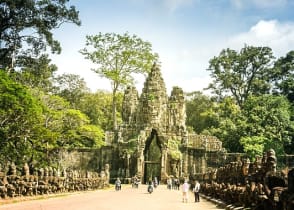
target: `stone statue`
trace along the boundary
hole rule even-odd
[[[105,184],[108,185],[109,185],[110,175],[110,170],[109,172],[110,168],[109,164],[105,164]]]

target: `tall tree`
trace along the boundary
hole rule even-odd
[[[112,96],[113,100],[112,105],[113,125],[113,129],[117,130],[116,110],[117,102],[117,93],[120,88],[133,84],[134,78],[134,74],[143,74],[150,71],[153,63],[157,61],[158,55],[153,53],[149,42],[143,40],[135,35],[130,36],[127,32],[122,35],[113,33],[99,33],[98,35],[86,36],[86,47],[79,51],[87,59],[91,60],[93,63],[98,64],[98,67],[92,70],[102,77],[109,79],[111,81],[112,89]]]
[[[255,153],[261,155],[263,151],[272,148],[276,150],[277,154],[284,154],[285,150],[285,145],[288,145],[291,140],[291,133],[288,131],[293,130],[294,125],[290,118],[291,116],[288,100],[283,96],[263,95],[258,97],[250,96],[243,107],[242,112],[240,119],[243,123],[239,131],[242,135],[240,141],[244,148],[245,152],[246,152],[254,157]]]
[[[267,47],[260,47],[248,46],[246,45],[239,53],[234,50],[228,49],[222,51],[218,57],[215,57],[209,61],[210,64],[208,69],[211,73],[211,77],[213,78],[213,82],[208,87],[214,91],[215,95],[216,93],[220,98],[227,94],[233,96],[240,107],[242,107],[243,104],[250,95],[259,95],[269,93],[272,87],[269,80],[274,57],[271,48]]]
[[[243,148],[239,141],[241,137],[240,129],[239,125],[243,122],[239,120],[241,112],[240,108],[232,97],[225,97],[222,101],[216,102],[212,104],[212,106],[207,109],[202,115],[209,121],[209,126],[201,133],[215,136],[220,139],[223,143],[223,147],[227,149],[230,152],[243,152]]]
[[[29,89],[11,80],[3,70],[0,70],[0,155],[0,161],[12,161],[20,163],[24,160],[25,157],[31,157],[35,151],[34,146],[37,141],[35,134],[42,129],[42,106],[38,100],[33,97]]]
[[[35,57],[45,50],[48,45],[54,53],[60,53],[61,49],[59,42],[53,38],[52,30],[60,27],[64,23],[68,22],[80,25],[81,23],[79,19],[78,14],[74,6],[67,6],[68,0],[2,0],[0,4],[0,60],[1,68],[8,69],[12,69],[17,66],[22,66],[23,62],[26,58]]]
[[[276,91],[280,94],[285,95],[291,103],[294,103],[294,51],[289,51],[285,57],[282,57],[277,60],[274,65],[274,70],[272,75],[272,79],[275,83]]]
[[[100,147],[103,143],[103,138],[104,134],[102,129],[99,126],[91,124],[89,118],[83,113],[79,110],[71,109],[68,101],[59,96],[43,93],[39,91],[33,91],[36,98],[43,103],[43,127],[51,132],[44,133],[48,136],[42,136],[39,141],[41,145],[42,144],[47,145],[46,150],[47,152],[53,149],[61,147],[64,148],[85,147],[90,148],[94,148]]]
[[[83,96],[90,91],[86,84],[85,80],[78,75],[72,74],[63,74],[59,76],[58,76],[54,79],[55,83],[55,88],[54,92],[65,99],[70,102],[70,103],[73,108],[77,108],[77,105],[80,101]]]
[[[205,112],[212,107],[213,102],[210,98],[210,97],[203,94],[202,92],[197,91],[195,92],[187,93],[186,96],[186,112],[187,116],[186,121],[186,125],[192,127],[195,132],[200,134],[202,131],[210,127],[211,126],[210,119],[206,116],[208,115],[204,115]]]
[[[54,64],[50,64],[51,60],[48,57],[48,55],[42,55],[37,58],[29,58],[25,60],[25,63],[23,67],[18,71],[14,72],[15,79],[22,84],[29,87],[34,88],[38,88],[46,92],[52,91],[53,85],[53,80],[54,74],[57,70],[57,68]]]
[[[103,130],[108,131],[112,129],[113,128],[112,109],[112,93],[108,91],[106,91],[98,90],[97,92],[93,93],[87,93],[82,97],[77,106],[77,108],[87,115],[89,118],[92,124],[100,126]],[[117,106],[117,121],[118,123],[122,122],[121,116],[121,112],[122,106]],[[123,96],[122,92],[118,92],[117,96],[118,104],[122,104]]]

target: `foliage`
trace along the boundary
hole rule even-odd
[[[77,106],[80,101],[84,95],[90,91],[86,84],[86,83],[83,78],[82,79],[79,75],[71,74],[63,74],[59,76],[58,76],[54,79],[55,81],[55,88],[54,93],[62,97],[68,101],[70,102],[72,108],[77,108]]]
[[[112,130],[113,122],[111,115],[112,117],[112,94],[109,92],[100,90],[95,93],[85,93],[78,103],[76,107],[88,116],[91,122],[91,124],[96,125],[100,127],[104,130],[106,131],[108,130]],[[120,106],[117,106],[117,119],[118,123],[122,123],[121,114],[123,95],[121,92],[118,92],[117,97],[117,102]]]
[[[285,95],[292,104],[294,103],[294,51],[289,51],[286,56],[280,58],[275,62],[274,69],[271,79],[275,82],[276,92],[280,94]]]
[[[269,47],[261,47],[245,46],[239,53],[234,50],[228,49],[222,51],[218,57],[215,57],[209,61],[210,64],[208,69],[211,73],[211,77],[215,80],[209,85],[209,88],[213,90],[213,92],[221,98],[227,95],[231,95],[236,101],[239,106],[242,107],[244,103],[250,95],[259,95],[269,93],[272,87],[269,80],[271,73],[271,69],[273,62],[274,57],[272,51]]]
[[[22,84],[31,88],[38,88],[46,92],[48,92],[52,90],[52,79],[54,75],[54,74],[57,70],[57,68],[54,64],[50,64],[51,60],[48,57],[48,55],[42,55],[36,58],[27,58],[24,64],[24,67],[20,68],[19,70],[14,72],[15,73],[10,75],[15,78],[15,80]]]
[[[94,125],[83,125],[85,126],[81,126],[78,130],[78,134],[80,135],[81,141],[80,139],[81,145],[81,147],[92,148],[99,148],[104,144],[103,137],[104,139],[104,134],[103,130],[99,127]]]
[[[186,124],[188,127],[192,127],[194,132],[199,133],[200,133],[204,130],[212,125],[211,120],[204,114],[212,107],[213,103],[209,96],[205,96],[202,92],[196,91],[197,92],[192,92],[187,94],[185,104],[186,102],[186,113],[187,117],[186,120]]]
[[[168,153],[174,161],[175,160],[180,160],[181,158],[181,154],[180,147],[181,141],[178,139],[172,138],[168,140]]]
[[[263,152],[264,150],[265,152],[264,143],[265,141],[266,143],[266,138],[263,136],[243,136],[245,137],[241,137],[240,142],[244,147],[244,150],[248,155],[252,159],[258,155],[259,156],[261,156]]]
[[[144,41],[135,35],[131,36],[127,33],[122,35],[113,33],[99,33],[98,35],[86,36],[86,47],[79,52],[86,57],[85,58],[90,60],[99,66],[97,68],[92,70],[102,77],[109,79],[111,81],[113,98],[112,108],[113,120],[113,130],[117,129],[116,111],[117,101],[117,92],[119,89],[133,84],[133,74],[143,74],[150,71],[152,63],[156,61],[158,56],[152,53],[151,46],[149,42]]]
[[[86,115],[82,113],[78,110],[70,109],[68,102],[58,96],[46,94],[38,89],[28,89],[10,79],[7,74],[1,71],[0,82],[0,129],[1,161],[5,156],[5,161],[12,161],[19,163],[25,161],[32,162],[36,162],[40,165],[54,161],[54,151],[59,148],[98,148],[104,145],[104,132],[99,126],[91,125],[89,120]]]
[[[68,22],[80,25],[80,21],[78,17],[78,12],[76,11],[74,6],[67,6],[68,0],[33,0],[2,0],[0,4],[0,13],[1,17],[0,32],[0,40],[1,44],[0,55],[0,62],[3,68],[13,69],[16,66],[23,66],[23,62],[28,58],[37,57],[42,51],[46,51],[46,47],[49,46],[53,53],[60,53],[61,49],[59,42],[53,38],[52,30],[59,28],[63,23]]]
[[[251,154],[260,154],[261,156],[262,149],[267,150],[271,148],[275,149],[277,154],[284,154],[284,145],[288,143],[291,139],[291,134],[289,133],[289,129],[293,128],[293,121],[290,120],[291,114],[289,110],[289,104],[285,97],[268,95],[262,95],[264,96],[253,97],[249,97],[247,102],[244,105],[242,112],[243,127],[241,129],[242,136],[241,143],[244,147],[245,151]]]
[[[34,147],[37,140],[36,137],[41,132],[47,132],[40,125],[42,118],[42,105],[33,97],[28,89],[10,79],[7,74],[0,70],[0,139],[1,137],[0,147],[1,159],[5,158],[6,161],[13,161],[17,163],[24,161],[24,159],[33,157],[35,152],[37,152]]]
[[[230,152],[243,152],[243,149],[239,141],[241,134],[239,128],[239,124],[243,122],[239,120],[239,118],[241,111],[239,107],[231,97],[226,97],[220,102],[215,102],[211,108],[207,109],[207,111],[202,114],[205,118],[210,119],[210,127],[206,128],[202,133],[202,134],[215,136],[223,142],[223,146]]]
[[[103,132],[99,127],[88,124],[90,122],[86,115],[78,110],[70,109],[66,109],[68,110],[63,110],[62,121],[61,135],[57,141],[57,146],[64,148],[81,148],[90,146],[91,147],[98,147],[102,146],[102,137],[104,136]]]

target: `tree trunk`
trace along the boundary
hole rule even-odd
[[[112,101],[113,99],[112,104],[112,109],[113,125],[113,130],[116,131],[117,131],[117,125],[116,110],[116,106],[117,100],[116,95],[117,89],[115,88],[114,87],[113,92]]]

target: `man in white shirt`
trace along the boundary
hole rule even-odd
[[[200,190],[200,184],[197,180],[195,183],[195,185],[193,189],[194,194],[195,198],[195,202],[200,202],[199,192]]]

